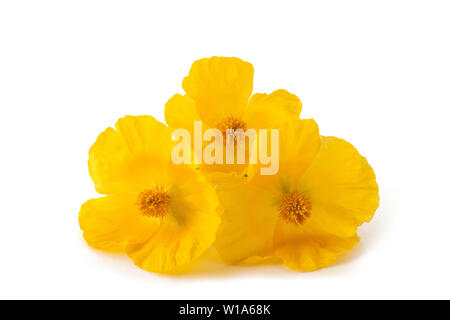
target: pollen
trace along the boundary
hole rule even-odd
[[[217,129],[219,129],[222,133],[224,137],[226,136],[227,132],[227,130],[231,130],[235,131],[241,129],[245,132],[247,128],[247,126],[246,122],[239,118],[233,117],[234,116],[229,116],[224,119],[219,123],[217,125]]]
[[[304,224],[307,219],[311,216],[312,204],[310,200],[302,194],[301,194],[296,191],[285,195],[282,199],[279,208],[280,215],[286,222],[291,223],[296,225],[300,225]]]
[[[170,200],[168,196],[166,191],[161,187],[157,186],[151,189],[146,189],[139,194],[138,203],[141,214],[150,217],[158,218],[162,218],[168,213]]]

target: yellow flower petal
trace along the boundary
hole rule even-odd
[[[186,129],[190,132],[191,136],[191,142],[194,138],[194,121],[198,121],[201,120],[197,112],[196,108],[195,103],[192,99],[187,96],[176,94],[166,103],[165,108],[165,120],[168,125],[171,129],[177,129],[181,128]]]
[[[307,119],[305,120],[297,120],[286,123],[280,129],[280,146],[279,150],[280,156],[280,173],[285,174],[294,179],[299,179],[310,165],[320,149],[320,140],[319,129],[316,123],[313,119]]]
[[[312,201],[312,213],[311,218],[326,231],[337,236],[349,237],[356,233],[357,227],[363,223],[371,220],[379,204],[378,186],[372,169],[365,158],[361,156],[351,144],[343,140],[333,137],[322,137],[322,142],[320,152],[299,182],[298,191],[304,194]]]
[[[296,95],[292,94],[285,90],[280,89],[270,94],[262,94],[256,93],[250,99],[245,117],[246,118],[250,128],[260,129],[277,128],[286,121],[298,119],[302,108],[301,100]]]
[[[183,88],[188,95],[195,101],[198,113],[203,121],[210,127],[215,127],[219,121],[231,115],[237,117],[242,116],[253,88],[253,65],[237,58],[219,57],[213,57],[198,60],[194,62],[188,75],[183,81]]]
[[[279,169],[276,175],[279,178],[278,183],[287,191],[293,189],[298,181],[310,165],[320,149],[320,138],[318,126],[313,119],[307,119],[305,120],[293,120],[285,122],[280,126],[279,133]],[[248,171],[250,177],[256,176],[254,183],[262,187],[266,187],[272,183],[274,176],[268,175],[257,177],[260,173],[261,167],[267,167],[267,165],[261,165],[259,162],[255,165],[250,165]],[[269,143],[268,150],[271,148]]]
[[[170,152],[164,152],[170,150],[171,135],[169,129],[162,123],[150,116],[127,116],[118,120],[116,124],[117,131],[130,153],[136,156],[140,156],[144,154],[152,159],[163,161],[170,160]]]
[[[272,239],[271,235],[276,221],[276,216],[271,205],[273,201],[272,195],[264,190],[260,190],[248,184],[245,178],[234,175],[229,175],[221,173],[216,173],[215,181],[217,185],[217,193],[224,210],[222,217],[222,222],[218,230],[215,245],[223,260],[229,263],[237,263],[253,256],[264,256],[270,251],[272,243]]]
[[[274,243],[274,254],[283,260],[285,266],[291,269],[301,271],[313,271],[327,266],[333,263],[340,255],[354,247],[359,240],[357,235],[346,238],[334,236],[324,232],[310,221],[300,227],[295,225],[284,222],[280,219],[275,230]]]
[[[89,159],[88,164],[91,177],[95,184],[96,189],[99,193],[106,194],[135,191],[139,193],[146,185],[156,182],[162,183],[164,176],[164,170],[170,160],[170,152],[173,145],[170,132],[167,127],[150,116],[140,116],[136,117],[128,116],[118,120],[116,124],[117,131],[112,128],[107,129],[101,133],[89,151]]]
[[[168,215],[162,220],[158,230],[144,243],[127,247],[127,253],[139,267],[149,271],[162,273],[173,272],[179,267],[186,265],[198,257],[211,246],[215,239],[215,232],[220,222],[218,214],[218,201],[214,189],[198,171],[189,166],[181,166],[171,165],[169,172],[168,194],[170,201]]]
[[[137,194],[123,194],[121,195],[112,195],[89,200],[82,205],[79,215],[79,221],[80,227],[83,231],[83,235],[87,243],[94,248],[115,252],[124,252],[127,245],[144,242],[155,230],[157,226],[156,221],[148,218],[139,213],[138,208],[136,204]]]

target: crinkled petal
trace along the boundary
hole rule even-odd
[[[326,231],[337,236],[349,237],[356,233],[357,227],[363,223],[371,220],[379,204],[378,187],[373,170],[364,157],[348,142],[334,137],[323,137],[320,151],[312,164],[299,182],[299,191],[307,196],[312,203],[312,219]]]
[[[96,189],[99,193],[108,194],[126,192],[138,192],[150,184],[158,182],[163,182],[167,164],[170,160],[170,152],[172,145],[170,131],[167,127],[150,116],[127,116],[118,120],[116,124],[117,131],[110,127],[101,133],[89,151],[89,159],[88,164],[91,177],[95,184]]]
[[[217,123],[226,117],[231,116],[241,117],[244,114],[247,103],[253,88],[253,66],[249,63],[237,58],[223,57],[213,57],[198,60],[194,62],[187,77],[183,81],[183,88],[188,95],[195,101],[198,113],[203,121],[210,127],[215,127]]]
[[[233,175],[229,175],[217,173],[214,179],[216,184],[217,193],[220,201],[223,207],[222,222],[218,230],[215,245],[222,258],[228,263],[237,263],[254,256],[266,256],[270,250],[272,245],[272,236],[276,221],[277,216],[276,205],[277,201],[276,196],[267,190],[259,189],[247,183],[246,178]]]
[[[248,127],[258,129],[279,128],[285,121],[298,119],[302,108],[302,104],[300,100],[296,95],[292,94],[285,90],[280,89],[270,94],[263,94],[257,93],[252,96],[249,102],[245,118],[248,119]]]
[[[188,96],[184,95],[176,94],[166,103],[165,108],[165,118],[166,122],[171,129],[177,129],[181,128],[186,129],[190,132],[192,140],[194,137],[194,121],[201,121],[200,117],[197,112],[194,101]]]
[[[108,251],[117,252],[123,252],[128,245],[145,242],[156,229],[159,224],[155,220],[144,216],[139,213],[136,203],[138,194],[123,194],[121,195],[111,195],[86,201],[82,206],[79,215],[79,221],[80,227],[83,231],[83,235],[87,243],[92,247]]]
[[[279,218],[274,235],[274,255],[282,259],[286,267],[294,270],[303,271],[313,271],[330,265],[338,259],[340,255],[354,247],[354,245],[360,240],[356,234],[350,237],[338,237],[325,232],[311,221],[307,221],[304,225],[297,225],[285,222]]]
[[[272,150],[272,143],[278,143],[278,147],[275,145],[273,150],[278,151],[278,158],[269,152],[271,159],[269,164],[261,164],[261,159],[258,154],[258,163],[254,165],[250,165],[248,171],[250,177],[256,177],[254,183],[266,187],[273,183],[273,176],[277,177],[276,184],[286,192],[294,190],[297,183],[301,177],[311,164],[319,151],[320,147],[320,138],[318,126],[314,120],[310,119],[304,120],[292,120],[284,122],[279,129],[279,140],[272,141],[270,134],[268,132],[268,143],[267,150]],[[259,177],[257,176],[263,173],[262,168],[268,168],[271,167],[274,174],[266,174]],[[258,150],[261,150],[261,141],[258,141]]]

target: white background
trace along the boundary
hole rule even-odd
[[[449,235],[450,225],[449,122],[450,94],[450,2],[446,1],[189,1],[4,1],[0,2],[0,133],[1,140],[0,175],[0,298],[201,298],[246,299],[353,298],[449,298],[450,276]],[[299,273],[287,270],[283,266],[233,267],[222,265],[212,251],[188,275],[172,277],[151,274],[136,267],[127,257],[108,254],[90,249],[83,240],[77,218],[80,205],[86,200],[97,196],[87,170],[88,150],[100,132],[124,115],[150,114],[163,121],[164,104],[174,93],[182,93],[181,82],[195,59],[214,55],[237,56],[252,63],[255,69],[254,92],[270,92],[281,87],[297,94],[303,102],[303,118],[315,118],[323,135],[334,135],[352,142],[374,167],[380,188],[381,204],[372,222],[360,228],[361,243],[337,265],[314,273]]]

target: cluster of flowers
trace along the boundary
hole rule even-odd
[[[107,196],[89,200],[82,205],[79,215],[79,223],[86,241],[92,247],[108,251],[125,253],[140,267],[151,272],[170,273],[185,268],[213,245],[225,263],[236,264],[274,256],[289,268],[302,271],[312,271],[329,265],[358,242],[357,227],[371,220],[379,203],[378,188],[373,170],[367,162],[350,143],[336,137],[320,136],[318,127],[313,119],[300,119],[302,104],[296,96],[284,90],[278,90],[270,94],[251,94],[253,87],[253,68],[251,64],[236,58],[213,57],[196,61],[182,84],[186,94],[173,96],[165,106],[165,118],[168,126],[149,116],[127,116],[118,120],[114,129],[110,127],[100,134],[89,151],[89,171],[97,191]],[[254,128],[279,129],[279,170],[274,174],[265,175],[260,173],[261,164],[207,164],[173,163],[172,154],[176,142],[172,131],[182,128],[193,134],[195,121],[202,121],[203,129],[218,128],[227,136],[227,130]]]

